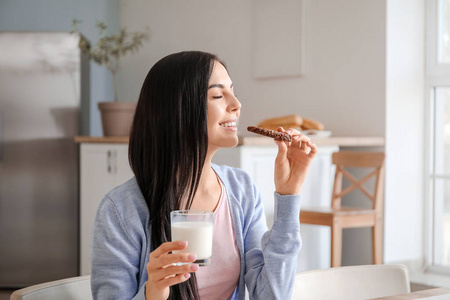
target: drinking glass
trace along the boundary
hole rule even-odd
[[[178,210],[170,212],[171,224],[171,229],[172,241],[187,241],[187,247],[182,250],[176,250],[172,253],[189,253],[194,254],[198,257],[194,263],[203,266],[210,265],[212,253],[213,235],[213,212],[200,210]],[[182,263],[178,263],[177,265],[184,264]]]

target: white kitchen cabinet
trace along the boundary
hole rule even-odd
[[[128,144],[86,143],[81,143],[80,146],[80,234],[80,275],[90,274],[90,248],[92,227],[97,209],[100,202],[106,193],[110,190],[131,178],[133,174],[128,163]]]

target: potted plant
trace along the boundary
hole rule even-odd
[[[83,53],[87,54],[90,59],[100,65],[104,65],[112,74],[114,93],[114,101],[104,102],[99,102],[98,105],[101,115],[104,136],[128,136],[136,106],[136,102],[119,102],[117,92],[117,74],[119,70],[120,62],[120,58],[129,53],[135,53],[142,46],[144,41],[148,39],[149,35],[144,31],[130,32],[123,28],[116,34],[106,35],[107,26],[102,22],[97,22],[97,27],[99,31],[99,39],[96,45],[91,47],[89,42],[83,38],[80,39],[79,47]],[[73,20],[74,31],[78,32],[77,28],[78,20]]]

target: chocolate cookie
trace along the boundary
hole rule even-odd
[[[291,142],[292,138],[292,136],[286,133],[280,132],[273,130],[268,129],[261,127],[253,126],[249,126],[248,125],[247,130],[251,132],[269,137],[271,137],[275,139]]]

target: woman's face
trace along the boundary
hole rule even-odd
[[[208,133],[208,151],[215,151],[220,148],[236,146],[238,142],[237,129],[236,125],[240,112],[241,105],[234,93],[232,82],[225,67],[221,63],[216,61],[213,68],[208,87],[207,105],[208,109],[207,119]]]

